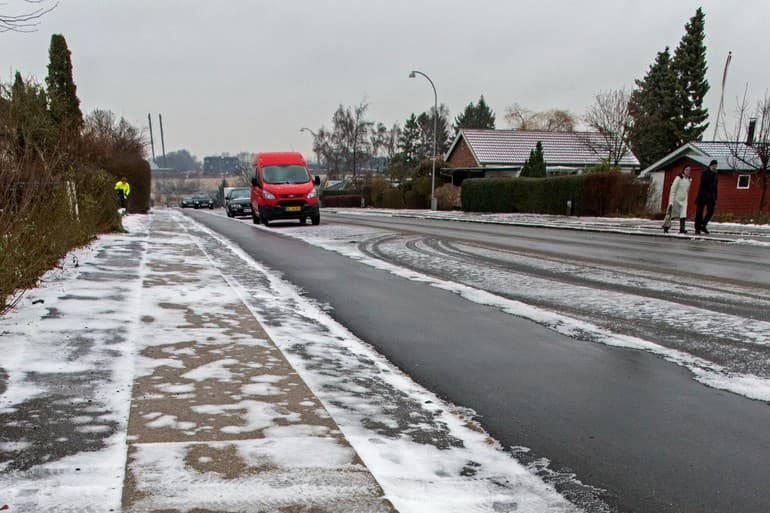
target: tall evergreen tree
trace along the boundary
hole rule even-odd
[[[706,77],[707,68],[706,59],[706,48],[704,43],[705,31],[705,16],[700,6],[694,15],[685,26],[685,33],[674,53],[672,66],[677,76],[682,89],[682,113],[681,126],[683,143],[700,139],[707,126],[708,111],[703,106],[703,101],[710,87]]]
[[[454,127],[456,132],[463,128],[478,129],[495,129],[495,115],[485,101],[482,94],[479,100],[475,106],[472,102],[468,104],[463,112],[455,118]]]
[[[535,148],[531,152],[521,171],[519,176],[524,177],[534,177],[539,178],[547,176],[546,171],[546,164],[544,157],[542,142],[538,141]]]
[[[413,112],[405,123],[403,128],[400,133],[398,141],[398,150],[399,148],[398,159],[403,165],[408,167],[414,165],[426,156],[425,149],[421,143],[423,136],[417,118]]]
[[[700,139],[707,126],[708,111],[703,107],[703,100],[710,87],[705,77],[707,69],[704,40],[705,15],[699,7],[695,14],[685,26],[685,33],[676,49],[672,59],[668,48],[659,53],[644,79],[636,81],[637,87],[633,92],[629,104],[629,113],[633,120],[629,135],[629,142],[642,167],[646,167],[687,142]]]
[[[664,51],[658,53],[655,61],[650,67],[645,79],[636,81],[637,89],[632,93],[629,105],[629,112],[634,122],[629,131],[629,142],[632,150],[639,160],[642,168],[651,164],[682,145],[682,136],[680,123],[682,90],[672,64],[669,50],[667,46]]]
[[[48,74],[46,81],[48,89],[50,114],[63,136],[68,140],[78,135],[83,125],[83,117],[80,107],[80,102],[76,93],[76,87],[73,80],[72,70],[71,53],[68,48],[64,36],[57,34],[52,34],[49,52]]]

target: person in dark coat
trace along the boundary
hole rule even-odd
[[[712,217],[717,199],[718,185],[718,179],[717,160],[712,160],[707,168],[703,170],[697,195],[695,201],[696,206],[695,223],[695,233],[698,234],[704,233],[709,234],[707,227],[708,223]],[[703,214],[705,208],[705,217]]]

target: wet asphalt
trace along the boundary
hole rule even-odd
[[[767,479],[770,470],[770,406],[696,383],[688,371],[644,352],[620,349],[565,337],[529,321],[467,301],[457,295],[386,273],[339,255],[280,235],[279,231],[256,230],[251,224],[199,213],[188,214],[236,243],[245,251],[303,289],[308,296],[333,307],[330,315],[375,347],[419,383],[453,403],[475,409],[482,424],[505,448],[523,446],[532,450],[525,458],[548,457],[553,471],[576,474],[577,480],[606,490],[602,498],[617,511],[645,513],[720,512],[767,513],[770,497]]]

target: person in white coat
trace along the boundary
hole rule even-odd
[[[679,233],[688,233],[685,227],[687,212],[687,206],[690,186],[691,184],[691,169],[689,165],[686,165],[678,176],[673,181],[670,189],[668,205],[671,210],[671,219],[679,218],[680,226]]]

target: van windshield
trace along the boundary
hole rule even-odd
[[[274,184],[280,184],[307,183],[310,179],[307,169],[301,165],[272,165],[263,167],[263,176],[265,183]]]

